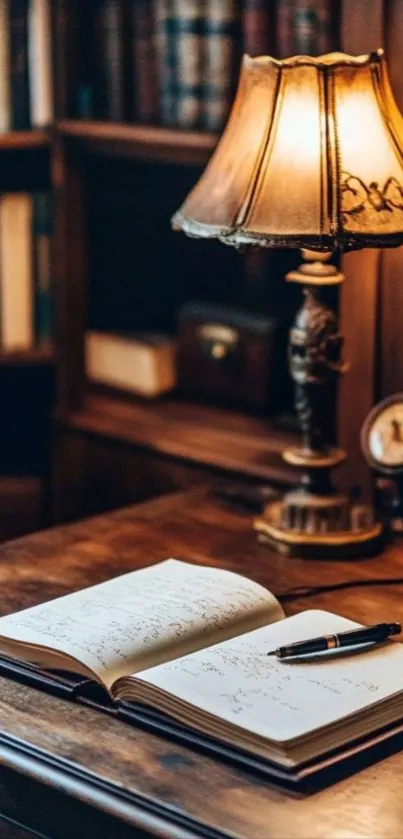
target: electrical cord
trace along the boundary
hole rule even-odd
[[[403,577],[397,577],[395,578],[373,578],[362,580],[343,581],[335,584],[319,586],[298,586],[285,592],[276,595],[279,600],[283,603],[292,601],[304,597],[313,597],[319,594],[324,593],[358,587],[384,586],[393,585],[403,585]]]

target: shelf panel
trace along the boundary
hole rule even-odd
[[[15,150],[25,150],[44,149],[48,147],[50,143],[49,134],[44,130],[31,130],[29,131],[11,131],[0,133],[0,151]]]
[[[205,166],[219,138],[214,134],[176,130],[163,127],[73,120],[65,120],[57,123],[57,129],[66,139],[88,152],[131,158],[137,160],[188,165]]]
[[[295,445],[298,441],[296,433],[279,430],[272,421],[218,408],[180,401],[174,398],[164,398],[149,402],[113,393],[100,393],[95,389],[89,389],[85,397],[83,408],[79,411],[56,417],[62,426],[155,452],[184,461],[200,464],[220,471],[286,485],[295,482],[298,473],[283,462],[281,453],[286,446]]]
[[[34,346],[28,350],[22,350],[6,352],[0,352],[0,367],[9,366],[37,365],[38,364],[50,364],[54,362],[54,348],[49,344]]]

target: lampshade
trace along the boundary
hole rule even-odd
[[[226,128],[203,174],[172,221],[173,227],[196,237],[217,238],[231,245],[257,244],[267,247],[307,247],[318,250],[355,249],[364,247],[397,245],[403,242],[403,118],[393,98],[383,50],[355,57],[338,52],[316,58],[299,56],[280,61],[268,56],[253,58],[244,55],[236,98]]]

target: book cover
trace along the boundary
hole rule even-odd
[[[295,788],[314,788],[351,772],[382,755],[374,746],[391,742],[392,751],[401,746],[403,689],[402,663],[403,651],[400,643],[372,644],[348,654],[340,648],[324,656],[313,655],[288,661],[269,653],[297,641],[362,630],[360,624],[333,613],[312,608],[286,618],[278,600],[269,590],[241,575],[223,569],[169,559],[158,563],[148,556],[151,565],[0,618],[0,673],[113,714],[128,722],[147,727],[218,756]]]
[[[52,38],[51,19],[51,0],[29,0],[28,29],[28,55],[30,102],[30,117],[32,127],[42,128],[50,125],[54,118],[53,99],[52,52],[51,47]]]
[[[160,121],[164,124],[170,126],[177,124],[177,65],[176,42],[176,23],[174,12],[173,0],[154,0],[155,27],[156,39],[157,79],[158,86]]]
[[[123,21],[124,23],[122,0],[98,0],[94,5],[93,28],[94,46],[93,61],[94,114],[97,118],[119,122],[125,119],[124,92]]]
[[[243,46],[244,52],[253,57],[262,55],[273,54],[274,45],[273,41],[274,29],[274,19],[275,5],[274,0],[244,0],[242,20],[243,36]]]
[[[11,73],[11,98],[12,128],[16,130],[29,130],[30,126],[30,99],[28,65],[28,0],[10,0],[10,21],[9,42]]]
[[[51,277],[51,246],[52,224],[52,206],[51,195],[49,191],[33,193],[33,228],[34,292],[34,305],[35,339],[37,343],[45,343],[50,340],[52,332]]]
[[[133,97],[135,110],[134,115],[139,122],[146,123],[155,123],[158,119],[158,90],[156,72],[156,53],[154,11],[153,0],[133,0],[131,12],[132,16],[132,26],[133,74],[132,78],[134,91]]]
[[[0,0],[0,131],[8,131],[11,127],[10,75],[9,31],[10,24],[9,13],[9,5],[8,0]]]
[[[203,61],[204,55],[207,51],[207,43],[204,29],[205,19],[205,0],[173,0],[174,17],[176,26],[175,35],[175,41],[177,73],[177,123],[179,127],[186,129],[200,128],[202,120],[203,94]]]
[[[204,127],[210,131],[221,131],[228,115],[232,101],[239,62],[241,47],[239,24],[240,20],[237,0],[206,0],[206,21],[204,85]]]
[[[332,0],[296,0],[295,5],[295,23],[294,40],[295,38],[294,50],[296,54],[317,55],[330,51],[337,46],[337,39],[332,28]]]
[[[28,349],[33,345],[33,293],[32,260],[32,196],[25,193],[12,193],[3,195],[0,199],[0,317],[1,345],[3,351],[23,350]]]
[[[278,0],[276,10],[276,22],[275,53],[277,58],[285,58],[295,54],[295,4],[294,0]]]
[[[54,104],[55,118],[62,119],[70,116],[69,99],[67,83],[68,71],[68,12],[66,6],[67,0],[54,0],[52,8],[52,56],[53,74]]]

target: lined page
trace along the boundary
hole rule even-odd
[[[95,673],[108,688],[117,678],[199,648],[282,617],[283,613],[278,601],[261,586],[239,575],[216,568],[195,566],[172,558],[156,565],[118,577],[98,585],[0,619],[0,650],[10,655],[10,648],[5,649],[4,639],[48,647],[73,657]],[[27,658],[30,651],[24,650]],[[30,660],[39,661],[37,656]]]
[[[356,628],[358,624],[330,613],[312,610],[259,629],[137,675],[135,682],[143,682],[159,688],[195,707],[255,734],[277,742],[285,742],[299,737],[369,706],[403,689],[403,646],[395,642],[355,655],[336,654],[321,661],[317,658],[291,663],[267,656],[268,651],[279,646],[324,634],[330,634]],[[175,704],[169,703],[170,710]]]

